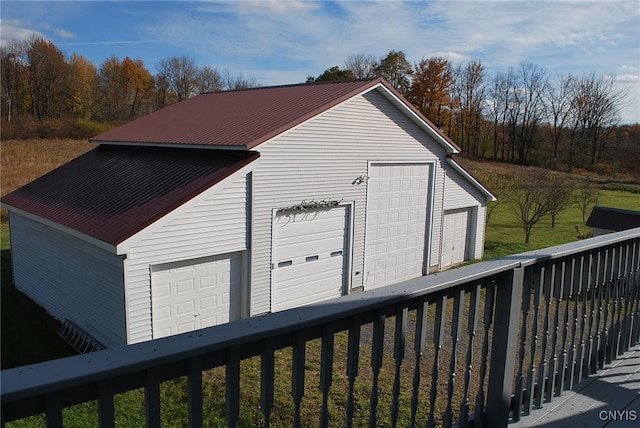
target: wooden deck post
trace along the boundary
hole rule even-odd
[[[508,423],[511,404],[512,387],[516,357],[518,331],[524,280],[524,270],[521,266],[499,276],[496,289],[495,316],[487,394],[487,401],[484,420],[487,427],[506,427]]]

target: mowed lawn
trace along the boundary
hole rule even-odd
[[[557,245],[578,240],[578,234],[582,235],[590,231],[582,222],[582,214],[576,203],[570,203],[565,210],[561,211],[556,218],[555,228],[551,228],[551,217],[545,217],[533,228],[529,245],[524,244],[525,235],[521,225],[513,211],[513,207],[510,203],[506,202],[496,207],[489,220],[486,230],[484,259],[489,259]],[[640,210],[640,193],[634,193],[626,191],[600,190],[599,194],[598,205],[615,208],[634,210]]]
[[[2,369],[71,355],[75,352],[68,347],[55,334],[59,324],[13,287],[10,263],[10,240],[6,218],[3,212],[3,222],[0,228],[2,239]],[[530,244],[524,245],[524,234],[509,204],[505,202],[495,209],[487,226],[486,234],[485,259],[494,258],[578,240],[577,235],[589,231],[582,223],[582,215],[576,204],[572,204],[556,218],[556,226],[552,230],[550,219],[543,219],[533,230]],[[34,140],[2,142],[2,195],[7,193],[92,148],[86,141],[67,140]],[[182,426],[186,420],[186,380],[182,378],[162,384],[162,419],[167,426]],[[260,361],[256,358],[243,362],[242,400],[250,409],[247,413],[243,412],[243,426],[252,426],[260,422],[259,395]],[[224,394],[219,393],[224,386],[224,369],[215,369],[204,374],[206,426],[224,426]],[[277,394],[286,399],[276,402],[274,425],[286,426],[290,421],[286,415],[291,415],[290,391],[290,349],[277,352],[276,384]],[[119,426],[140,426],[144,424],[144,391],[138,390],[116,396],[116,421]],[[307,362],[308,375],[305,399],[310,398],[309,403],[317,403],[318,393],[317,389],[320,361],[319,341],[308,345]],[[69,426],[98,426],[96,403],[86,403],[64,411],[65,424]],[[599,205],[640,210],[640,193],[600,190]],[[336,366],[331,408],[335,422],[340,422],[345,403],[336,398],[344,396],[344,362],[337,361]],[[368,403],[369,386],[365,381],[356,393],[358,409],[364,424]],[[7,425],[21,427],[44,426],[43,418],[38,416]],[[336,335],[336,355],[346,356],[346,336]],[[309,408],[303,409],[308,421],[313,422],[318,409],[311,404]],[[494,163],[475,163],[474,168],[495,168]],[[367,352],[363,352],[362,368],[368,366]],[[381,408],[388,409],[387,395]],[[383,421],[388,419],[388,415],[380,415]],[[519,170],[513,167],[514,174]]]

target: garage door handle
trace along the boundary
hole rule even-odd
[[[199,316],[199,314],[194,314],[194,318]]]

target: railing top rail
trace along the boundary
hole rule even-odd
[[[346,319],[353,315],[395,305],[476,281],[482,281],[521,266],[525,266],[634,239],[640,238],[640,228],[591,239],[474,264],[373,290],[349,295],[342,298],[268,315],[245,319],[237,322],[120,348],[117,348],[1,371],[1,395],[3,404],[31,396],[93,383],[112,378],[186,360],[192,357],[222,353],[228,349],[268,338],[280,337],[329,322]]]

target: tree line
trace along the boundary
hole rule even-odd
[[[426,117],[454,140],[465,154],[523,165],[536,165],[555,170],[590,169],[600,171],[627,169],[634,174],[640,172],[640,125],[620,125],[620,112],[627,102],[626,93],[610,78],[593,74],[550,76],[542,67],[526,62],[490,76],[479,59],[455,66],[447,59],[435,56],[411,63],[402,51],[393,50],[381,58],[366,54],[355,54],[348,57],[343,66],[332,66],[317,76],[307,76],[306,83],[383,77]],[[35,37],[24,41],[13,41],[1,48],[2,90],[2,121],[6,126],[26,118],[33,120],[68,119],[116,124],[131,120],[203,92],[260,87],[257,81],[210,66],[198,66],[192,58],[185,56],[165,58],[159,61],[153,74],[140,59],[109,57],[97,67],[85,58],[75,53],[68,58],[50,41]]]

